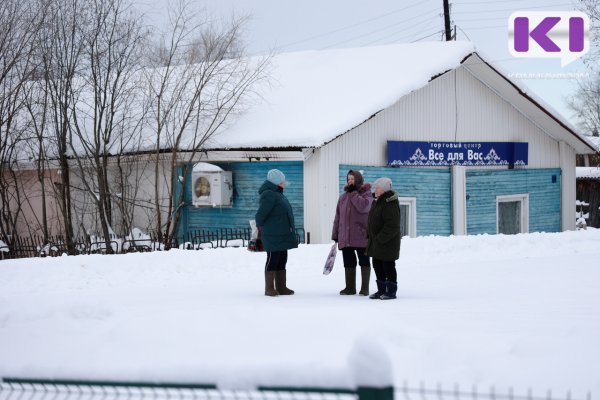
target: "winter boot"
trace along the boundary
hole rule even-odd
[[[369,295],[369,291],[370,271],[370,266],[361,266],[361,279],[362,277],[361,289],[358,295],[367,296]]]
[[[397,286],[397,282],[389,281],[385,281],[386,291],[380,298],[382,300],[396,299]]]
[[[278,296],[279,294],[278,292],[275,288],[275,271],[265,271],[265,295],[268,296]]]
[[[286,269],[282,270],[275,271],[275,281],[277,293],[278,291],[280,295],[293,295],[294,291],[286,287]]]
[[[378,291],[376,292],[370,296],[368,297],[371,299],[380,299],[380,298],[385,292],[385,281],[377,280],[376,281]]]
[[[352,267],[354,268],[344,268],[345,272],[345,281],[346,287],[342,290],[340,291],[340,295],[355,295],[356,293],[356,267]]]

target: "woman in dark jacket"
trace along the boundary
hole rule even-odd
[[[357,256],[361,271],[362,281],[360,295],[369,296],[370,265],[369,258],[364,252],[367,245],[367,218],[373,200],[370,183],[365,183],[362,174],[358,171],[350,170],[347,175],[347,184],[344,188],[344,193],[340,196],[337,204],[331,239],[338,243],[338,247],[342,252],[345,271],[345,288],[340,291],[340,295],[356,295],[356,278]]]
[[[292,208],[287,198],[282,194],[286,184],[285,175],[277,169],[271,169],[267,175],[267,179],[259,190],[260,197],[258,210],[255,216],[256,224],[261,233],[261,237],[267,256],[265,268],[265,296],[292,295],[294,291],[286,287],[286,276],[287,250],[298,247],[295,231],[294,218]]]
[[[368,240],[366,252],[373,260],[373,267],[375,271],[378,291],[369,297],[372,299],[395,299],[397,290],[397,274],[394,262],[399,258],[400,244],[400,215],[398,194],[392,191],[392,183],[390,179],[383,177],[374,182],[376,199],[369,213],[368,220]]]

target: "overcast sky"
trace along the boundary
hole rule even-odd
[[[441,39],[443,26],[443,0],[406,1],[392,0],[198,0],[198,4],[203,6],[217,17],[229,18],[232,14],[251,16],[247,26],[246,43],[249,54],[262,54],[271,51],[282,52],[377,45],[392,43]],[[452,0],[452,20],[458,27],[458,39],[472,41],[485,59],[509,73],[541,74],[542,78],[522,80],[530,89],[573,123],[572,114],[566,103],[566,97],[572,94],[577,84],[576,79],[556,79],[559,73],[587,73],[581,59],[562,68],[559,59],[518,59],[511,56],[508,50],[508,17],[516,11],[576,10],[576,2],[557,0]],[[142,11],[152,20],[157,21],[164,17],[167,0],[138,0]]]

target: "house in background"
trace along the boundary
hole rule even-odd
[[[599,153],[593,154],[577,155],[577,162],[576,175],[577,187],[576,185],[577,212],[588,216],[586,220],[586,225],[591,227],[600,228],[600,137],[596,136],[588,136],[587,139],[593,143]]]

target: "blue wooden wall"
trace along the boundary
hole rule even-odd
[[[416,197],[417,221],[416,232],[418,236],[429,235],[450,235],[452,230],[451,183],[450,169],[398,168],[357,166],[353,165],[340,165],[339,170],[340,194],[345,184],[347,172],[351,169],[362,170],[365,181],[372,184],[378,178],[386,176],[392,180],[394,191],[398,192],[401,197]]]
[[[467,212],[467,234],[496,234],[496,195],[529,194],[529,232],[558,232],[561,228],[561,169],[529,169],[527,170],[479,170],[466,172]]]
[[[296,228],[302,228],[304,223],[303,172],[303,163],[299,161],[282,161],[280,162],[247,162],[225,163],[211,163],[219,166],[227,171],[232,171],[234,190],[232,207],[217,207],[197,208],[192,205],[191,184],[191,170],[193,166],[189,167],[187,183],[185,190],[185,205],[180,232],[185,233],[192,230],[207,228],[222,228],[249,227],[249,220],[254,219],[258,206],[258,190],[265,180],[269,170],[276,168],[282,171],[290,185],[285,189],[284,193],[292,205],[295,219]]]

